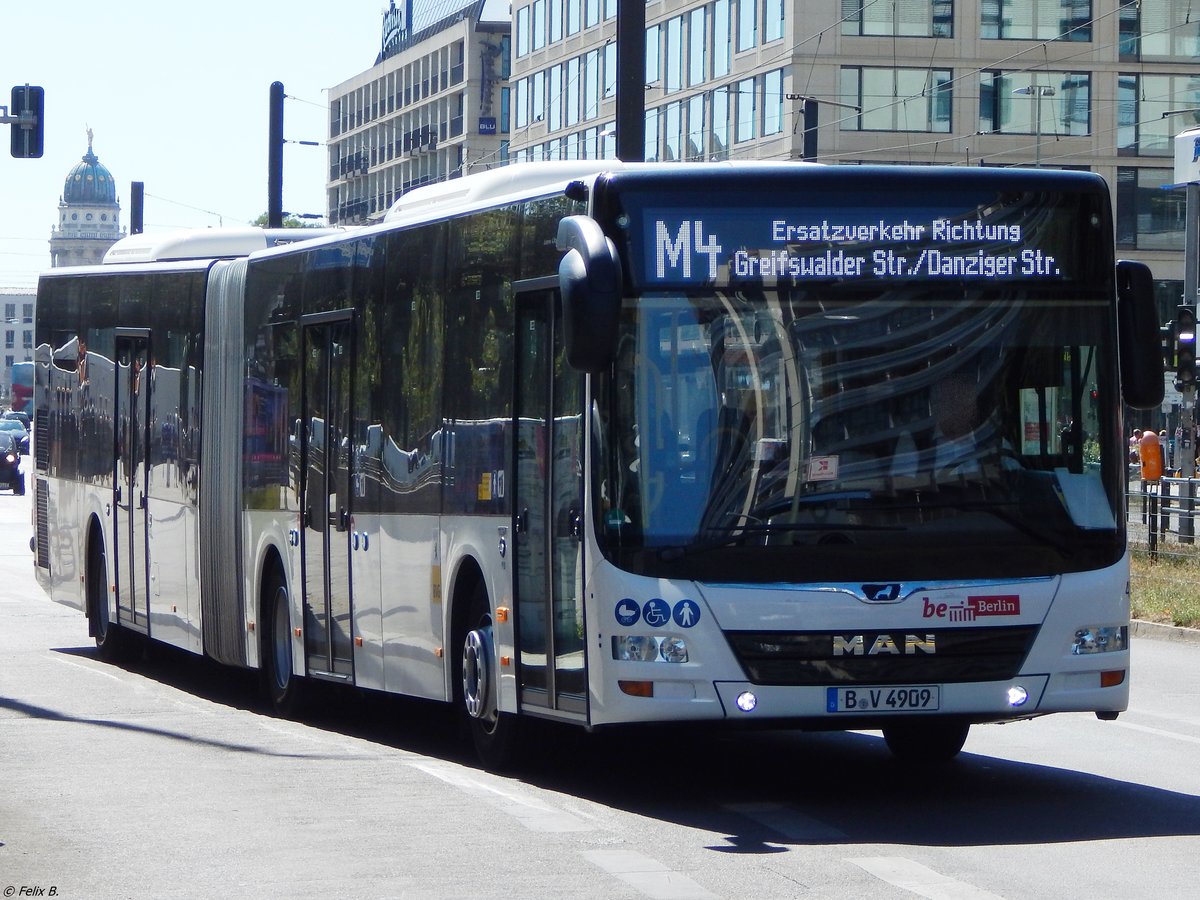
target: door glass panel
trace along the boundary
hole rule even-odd
[[[582,377],[567,365],[560,328],[555,315],[556,293],[544,292],[523,297],[519,306],[516,377],[516,487],[515,521],[517,573],[516,586],[520,644],[522,699],[525,704],[558,706],[563,695],[582,697],[586,692],[582,598]]]
[[[116,508],[117,574],[119,615],[138,625],[145,625],[148,618],[148,555],[146,525],[146,428],[150,380],[146,367],[148,358],[148,340],[143,337],[118,337],[116,374],[117,420],[117,475]]]
[[[582,404],[582,376],[567,365],[561,328],[556,323],[552,374],[554,419],[551,455],[553,604],[554,621],[555,687],[558,694],[585,695],[582,590],[582,469],[583,465]]]
[[[548,599],[546,518],[548,433],[546,425],[550,401],[548,371],[549,306],[539,294],[539,302],[529,301],[520,311],[517,334],[516,395],[516,493],[515,497],[516,581],[520,650],[521,679],[523,687],[548,692],[547,653]]]
[[[302,559],[303,566],[306,654],[310,671],[345,674],[352,673],[352,611],[349,555],[351,463],[347,437],[351,371],[351,332],[349,320],[305,326],[304,438]]]

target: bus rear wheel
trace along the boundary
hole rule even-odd
[[[968,722],[956,719],[931,719],[895,723],[883,729],[884,739],[890,751],[901,762],[915,764],[946,762],[956,756],[964,745],[971,726]]]
[[[266,607],[268,630],[264,642],[264,655],[262,670],[265,688],[274,709],[281,716],[288,718],[297,716],[302,709],[304,689],[302,678],[293,672],[293,663],[290,612],[290,597],[283,576],[277,572],[272,575],[266,591]]]
[[[90,628],[100,658],[108,662],[120,662],[129,656],[131,637],[118,623],[109,620],[107,562],[102,540],[93,534],[89,547],[86,581],[86,600],[91,617]]]
[[[485,767],[492,770],[504,770],[513,764],[516,755],[518,723],[516,716],[500,711],[498,705],[498,683],[491,617],[485,588],[479,584],[470,600],[467,619],[468,629],[462,641],[460,658],[462,711],[478,757]]]

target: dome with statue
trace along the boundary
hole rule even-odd
[[[87,152],[68,174],[64,185],[63,200],[66,204],[86,203],[112,203],[116,201],[116,187],[112,174],[99,160],[92,148],[92,132],[88,128],[88,147]]]

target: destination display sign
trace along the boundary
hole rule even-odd
[[[676,208],[647,206],[643,211],[642,282],[649,290],[658,285],[730,284],[750,280],[770,285],[778,282],[903,280],[958,281],[1059,281],[1078,276],[1073,239],[1065,223],[1072,221],[1041,202],[1027,206],[984,207],[955,212],[917,208],[854,208],[850,209]]]

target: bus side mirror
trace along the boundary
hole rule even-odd
[[[616,247],[604,234],[595,220],[587,216],[569,216],[560,221],[556,244],[558,249],[567,251],[559,266],[559,274],[566,358],[571,367],[581,372],[598,373],[610,365],[615,354],[622,293],[622,270]]]
[[[1153,278],[1150,270],[1145,264],[1121,259],[1117,264],[1118,343],[1122,392],[1125,403],[1136,409],[1149,409],[1161,406],[1164,396],[1163,362],[1160,341],[1160,324],[1153,288]]]

